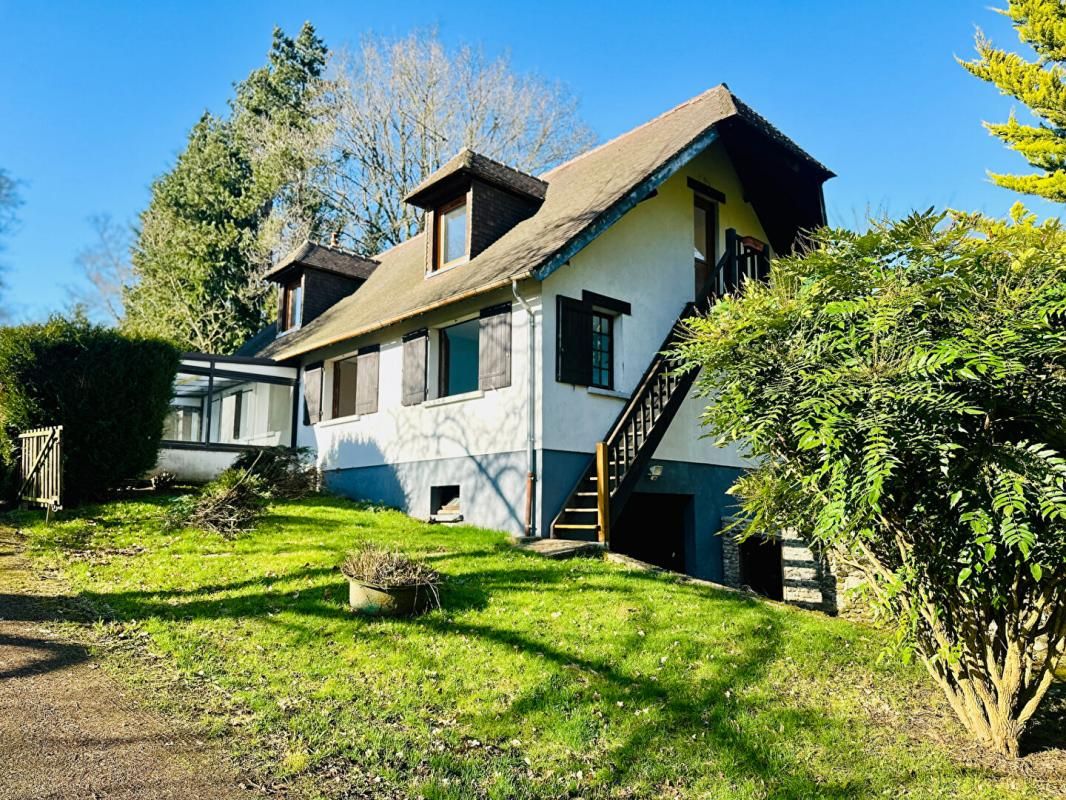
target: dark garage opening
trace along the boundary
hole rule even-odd
[[[686,564],[685,552],[686,534],[689,526],[693,499],[692,495],[645,493],[633,493],[629,499],[621,516],[612,528],[610,546],[612,550],[650,564],[678,572],[685,572]]]
[[[766,539],[756,535],[740,543],[740,559],[741,583],[759,594],[774,600],[783,600],[782,552],[780,539]]]

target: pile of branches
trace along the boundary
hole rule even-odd
[[[249,472],[259,478],[267,488],[272,499],[301,499],[318,492],[321,487],[321,474],[315,465],[313,455],[309,448],[298,448],[275,447],[242,453],[233,463],[233,468]]]
[[[197,493],[176,498],[167,515],[167,526],[172,529],[192,527],[216,533],[226,538],[234,538],[238,533],[253,528],[270,499],[261,479],[249,470],[230,468],[221,473],[219,477],[207,484]]]
[[[167,515],[167,526],[172,529],[192,527],[216,533],[226,538],[235,538],[239,533],[253,528],[270,502],[279,499],[299,499],[320,491],[320,478],[307,449],[272,448],[241,454],[233,465],[195,494],[176,498]]]

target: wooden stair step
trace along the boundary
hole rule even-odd
[[[564,509],[565,512],[570,513],[597,513],[597,507],[570,507]]]
[[[594,530],[598,529],[598,525],[594,524],[559,523],[553,526],[558,529],[579,530]]]

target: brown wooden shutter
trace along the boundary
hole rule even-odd
[[[557,381],[586,386],[591,384],[592,376],[592,314],[591,307],[577,299],[557,296],[557,334],[556,375]]]
[[[378,409],[379,379],[379,348],[376,344],[365,348],[361,348],[357,358],[356,395],[355,410],[356,414],[366,414],[375,413]]]
[[[511,304],[507,303],[482,310],[480,316],[479,343],[479,390],[504,388],[511,385],[511,357],[512,333]]]
[[[323,369],[322,361],[304,367],[304,381],[303,385],[305,405],[304,416],[304,425],[311,425],[321,422]]]
[[[425,401],[427,396],[428,333],[425,329],[406,334],[403,339],[402,396],[402,404],[406,406],[417,405]]]

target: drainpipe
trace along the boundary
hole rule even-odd
[[[527,536],[536,536],[536,517],[535,490],[537,477],[535,449],[535,408],[536,386],[535,357],[536,351],[535,328],[535,314],[526,300],[519,294],[517,279],[512,279],[512,291],[515,298],[526,312],[528,321],[527,335],[528,345],[527,372],[528,372],[527,403],[528,434],[527,445],[528,470],[527,474],[525,519]]]

